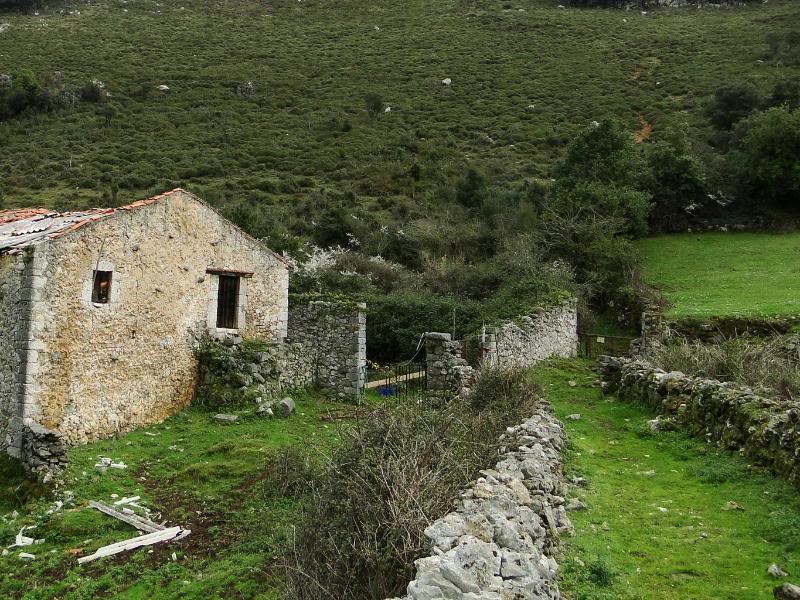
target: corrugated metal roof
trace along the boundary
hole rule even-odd
[[[85,211],[57,212],[42,208],[24,209],[15,209],[0,211],[0,254],[17,254],[24,248],[56,238],[89,223],[101,220],[120,211],[129,211],[156,203],[174,193],[183,192],[179,187],[168,192],[121,207],[93,209]]]

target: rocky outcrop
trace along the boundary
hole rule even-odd
[[[645,404],[664,414],[672,417],[677,424],[694,434],[727,449],[739,451],[750,460],[766,467],[796,484],[800,484],[800,402],[765,397],[752,389],[711,379],[691,377],[679,372],[666,372],[643,361],[604,356],[598,360],[598,369],[604,383],[604,391],[615,393],[621,399]]]
[[[431,542],[431,555],[416,561],[416,577],[409,585],[405,600],[468,599],[476,600],[539,599],[557,599],[561,596],[557,585],[558,565],[554,556],[561,535],[573,532],[564,506],[561,452],[566,442],[563,428],[545,404],[523,424],[508,429],[501,439],[504,445],[502,457],[493,469],[485,470],[473,486],[464,492],[454,511],[430,525],[424,532]]]

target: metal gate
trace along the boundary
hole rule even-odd
[[[424,397],[427,390],[427,375],[425,363],[419,362],[409,362],[396,365],[392,368],[390,374],[384,379],[368,383],[367,388],[376,388],[380,395],[386,397],[395,397],[399,399],[411,399]]]
[[[637,338],[621,336],[612,336],[601,334],[580,334],[580,356],[588,358],[595,358],[600,355],[621,356],[629,354],[631,342]]]

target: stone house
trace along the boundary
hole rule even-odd
[[[256,337],[281,343],[287,335],[289,266],[282,258],[243,232],[194,195],[178,189],[119,208],[60,213],[44,209],[0,211],[0,449],[19,457],[22,451],[26,427],[53,430],[68,444],[78,444],[161,420],[187,405],[193,397],[197,375],[195,345],[203,335]]]

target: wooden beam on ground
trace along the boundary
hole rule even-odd
[[[95,553],[78,559],[78,563],[82,564],[126,551],[135,549],[143,546],[152,545],[164,541],[171,540],[180,534],[184,531],[180,526],[165,529],[99,548]]]
[[[164,526],[134,514],[125,514],[102,502],[90,501],[89,505],[94,508],[108,515],[118,519],[140,530],[153,533],[167,529]]]

